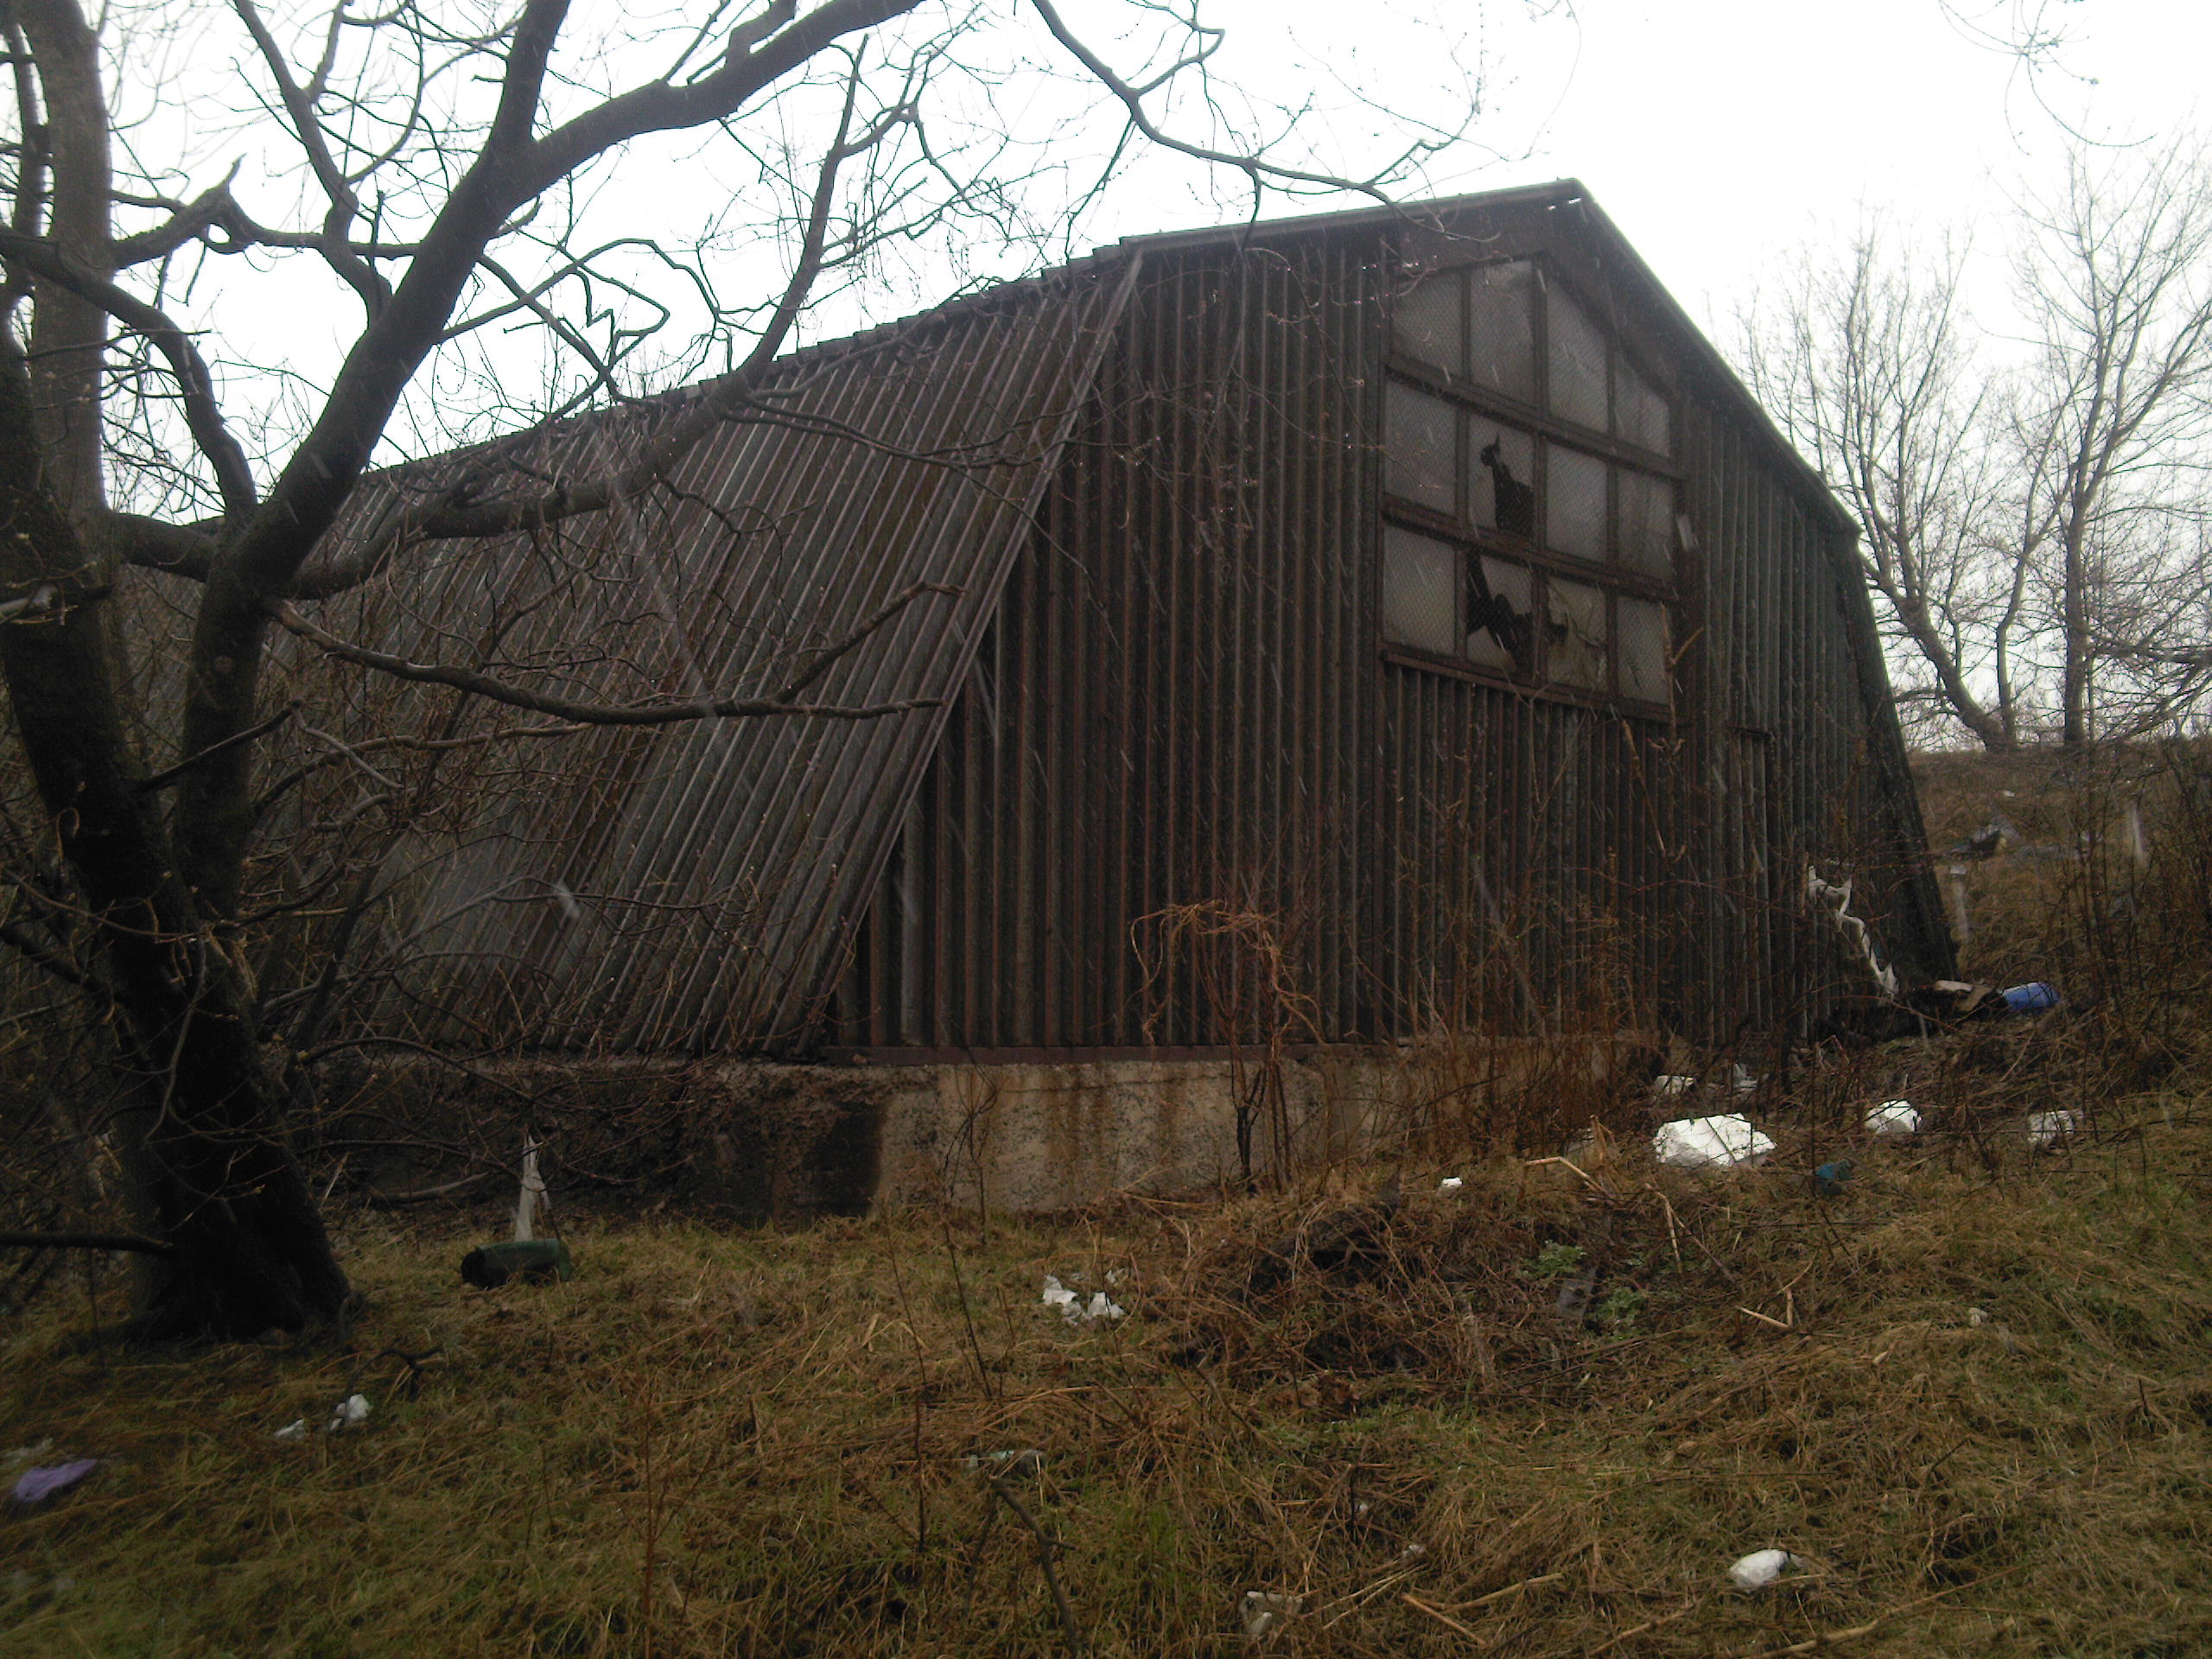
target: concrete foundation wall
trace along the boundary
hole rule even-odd
[[[1221,1059],[833,1066],[734,1063],[713,1068],[732,1147],[748,1141],[759,1151],[723,1160],[735,1185],[726,1201],[782,1215],[810,1209],[851,1212],[891,1205],[942,1203],[1020,1211],[1047,1211],[1085,1204],[1117,1191],[1168,1194],[1243,1177],[1238,1099],[1262,1097],[1248,1124],[1251,1173],[1316,1163],[1422,1138],[1480,1147],[1484,1126],[1580,1128],[1649,1041],[1625,1036],[1425,1048],[1329,1051],[1283,1061],[1280,1109],[1267,1107],[1258,1067]]]
[[[877,1192],[879,1203],[949,1202],[1020,1211],[1047,1211],[1077,1205],[1113,1192],[1173,1192],[1242,1176],[1246,1167],[1238,1131],[1238,1084],[1251,1093],[1256,1078],[1224,1061],[1124,1061],[1091,1064],[942,1065],[898,1070],[886,1096]],[[1250,1169],[1257,1174],[1287,1162],[1311,1162],[1341,1155],[1384,1138],[1404,1122],[1406,1067],[1395,1059],[1333,1058],[1285,1063],[1281,1110],[1256,1108],[1248,1125]]]
[[[707,1207],[754,1219],[866,1213],[881,1207],[941,1203],[1025,1212],[1068,1209],[1120,1191],[1166,1194],[1426,1138],[1478,1150],[1499,1135],[1580,1126],[1638,1046],[1630,1039],[1584,1039],[1316,1052],[1282,1061],[1278,1096],[1260,1066],[1221,1058],[873,1065],[791,1064],[727,1059],[673,1064],[549,1056],[499,1064],[493,1087],[459,1083],[429,1067],[385,1071],[374,1103],[468,1122],[505,1141],[500,1119],[524,1115],[575,1167],[613,1174],[616,1149],[650,1141],[659,1175],[632,1171],[632,1183],[675,1180]],[[1240,1138],[1239,1099],[1255,1102]],[[511,1103],[516,1094],[535,1103],[521,1115]]]

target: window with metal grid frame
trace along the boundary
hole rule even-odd
[[[1660,709],[1671,707],[1677,486],[1670,468],[1674,420],[1667,395],[1554,275],[1526,258],[1428,272],[1398,296],[1393,316],[1391,370],[1383,390],[1382,635],[1392,651],[1580,700],[1593,696]]]

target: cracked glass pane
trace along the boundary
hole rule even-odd
[[[1605,335],[1554,280],[1547,291],[1550,408],[1559,416],[1602,432],[1610,429],[1607,413],[1607,347]]]
[[[1618,434],[1624,440],[1659,454],[1672,455],[1670,408],[1663,397],[1623,358],[1618,361],[1616,379]]]
[[[1386,489],[1392,494],[1450,514],[1457,511],[1455,486],[1457,417],[1452,404],[1395,380],[1386,386]]]
[[[1607,684],[1607,594],[1600,588],[1551,576],[1547,582],[1547,676],[1552,683],[1588,690],[1605,690]]]
[[[1460,302],[1463,278],[1458,271],[1430,275],[1396,299],[1393,316],[1395,341],[1398,350],[1425,363],[1455,374],[1464,372]]]
[[[1621,563],[1641,573],[1662,579],[1672,578],[1675,541],[1674,518],[1674,486],[1669,480],[1622,468],[1618,474],[1620,517],[1618,548]]]
[[[1459,617],[1459,575],[1462,559],[1458,548],[1395,526],[1385,526],[1382,619],[1385,638],[1408,645],[1446,655],[1459,655],[1462,639]]]
[[[1593,562],[1606,558],[1607,491],[1608,464],[1598,458],[1554,443],[1547,446],[1546,543],[1556,550]]]
[[[1656,704],[1671,704],[1671,629],[1668,608],[1662,604],[1622,595],[1616,600],[1618,628],[1619,689],[1623,696]]]
[[[1534,305],[1536,290],[1533,268],[1526,260],[1476,267],[1466,274],[1469,285],[1469,372],[1475,382],[1533,404],[1536,397]]]
[[[1476,664],[1507,672],[1527,668],[1533,646],[1532,576],[1529,568],[1485,556],[1474,562],[1471,575],[1465,654]]]

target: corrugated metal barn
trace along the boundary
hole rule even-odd
[[[1799,1027],[1855,985],[1853,966],[1802,899],[1806,868],[1857,879],[1855,906],[1908,977],[1944,975],[1951,959],[1848,520],[1578,184],[1568,182],[1424,205],[1128,242],[1067,270],[798,356],[644,501],[502,544],[439,551],[319,611],[321,626],[382,649],[467,659],[579,697],[760,695],[804,677],[808,702],[896,713],[593,730],[447,772],[442,798],[391,858],[394,1000],[431,1039],[586,1052],[1027,1060],[1198,1053],[1283,1030],[1329,1044],[1396,1043],[1441,1027],[1532,1032],[1611,1026],[1723,1040]],[[492,717],[438,687],[361,686],[332,734],[477,730]],[[557,478],[620,461],[665,407],[574,422],[499,453]],[[388,477],[357,506],[357,538],[405,498],[483,455]]]

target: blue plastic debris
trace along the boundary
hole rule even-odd
[[[1813,1170],[1813,1185],[1817,1195],[1822,1198],[1839,1197],[1855,1170],[1855,1161],[1848,1158],[1821,1164]]]
[[[2018,1015],[2046,1012],[2058,1006],[2061,999],[2055,987],[2045,982],[2031,982],[2005,988],[1999,993],[2009,1012]]]

